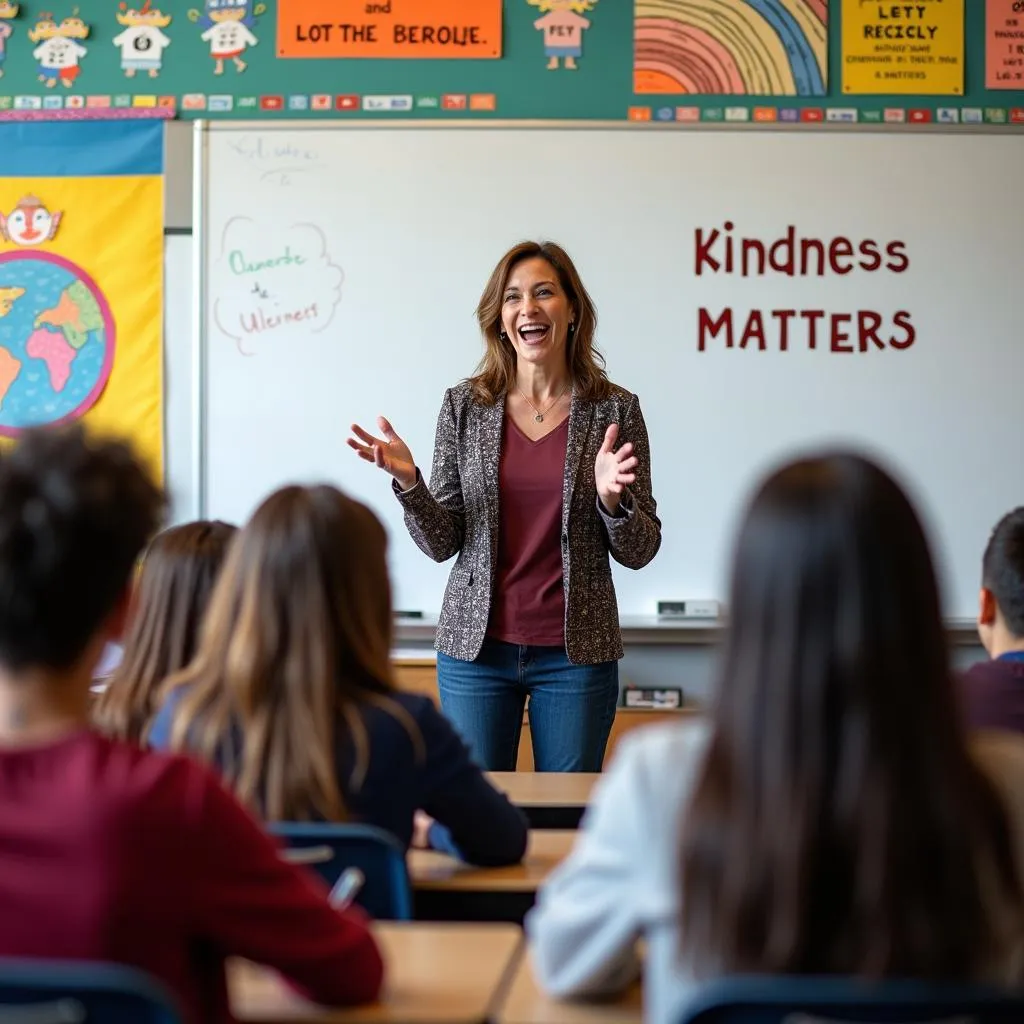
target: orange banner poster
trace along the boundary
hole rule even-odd
[[[378,2],[363,0],[278,0],[277,54],[284,58],[455,58],[494,59],[502,56],[502,0],[385,0]]]
[[[991,90],[1024,88],[1024,4],[1016,0],[988,0],[986,12],[986,88]]]

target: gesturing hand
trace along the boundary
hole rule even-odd
[[[604,440],[595,462],[595,480],[598,496],[605,509],[613,515],[618,509],[624,488],[635,482],[635,468],[639,462],[636,457],[632,456],[633,446],[631,442],[627,442],[616,451],[613,450],[619,431],[618,424],[613,423],[607,428]]]
[[[351,425],[351,430],[359,440],[348,438],[347,443],[363,459],[373,463],[387,472],[396,480],[402,490],[407,490],[415,484],[417,478],[415,462],[408,446],[394,431],[388,420],[379,416],[377,423],[385,439],[374,436],[356,424]]]

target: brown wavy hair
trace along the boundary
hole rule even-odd
[[[355,748],[355,775],[344,784],[359,787],[369,762],[369,738],[361,715],[367,705],[380,705],[404,724],[422,756],[422,738],[411,716],[391,697],[394,691],[391,662],[392,612],[384,527],[370,509],[330,486],[288,486],[273,493],[260,505],[233,544],[210,603],[196,657],[190,666],[167,682],[166,692],[182,691],[171,725],[171,749],[189,750],[216,765],[239,798],[269,821],[346,820],[349,815],[337,771],[337,744],[350,742]]]
[[[510,340],[502,337],[501,314],[507,282],[514,268],[523,261],[534,258],[545,259],[553,268],[573,310],[575,322],[567,343],[567,360],[576,395],[587,400],[599,400],[609,395],[610,385],[604,367],[604,359],[596,347],[597,311],[574,264],[563,248],[553,242],[523,241],[511,248],[501,259],[492,272],[478,303],[476,315],[485,343],[485,354],[475,373],[469,380],[474,397],[480,404],[493,405],[516,385],[516,352]]]
[[[124,642],[122,658],[95,706],[93,717],[96,727],[111,737],[137,742],[153,714],[159,687],[167,677],[187,666],[195,654],[202,620],[230,542],[238,528],[220,521],[196,521],[165,530],[152,541],[144,556],[132,598],[130,623]]]
[[[997,792],[971,756],[951,673],[934,568],[923,529],[910,501],[890,475],[863,457],[839,452],[793,462],[767,477],[746,513],[735,550],[730,590],[730,622],[713,706],[709,748],[682,827],[682,949],[700,973],[830,974],[960,980],[978,978],[1024,934],[1024,903],[1006,810]]]

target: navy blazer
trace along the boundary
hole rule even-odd
[[[369,739],[369,761],[363,783],[356,789],[351,784],[355,763],[352,744],[345,742],[342,724],[336,759],[340,787],[353,820],[386,829],[407,848],[412,838],[414,812],[420,808],[436,820],[429,834],[429,846],[478,865],[495,866],[520,862],[526,850],[528,831],[526,817],[498,790],[492,786],[478,766],[471,761],[466,745],[429,697],[397,692],[392,698],[412,717],[422,736],[423,757],[419,760],[413,740],[405,726],[386,710],[369,704],[362,712]],[[160,750],[169,746],[174,709],[181,695],[175,690],[159,711],[148,736],[149,745]]]

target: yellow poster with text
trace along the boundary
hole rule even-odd
[[[158,174],[85,176],[0,176],[0,437],[16,439],[26,427],[81,420],[90,430],[127,439],[162,483],[163,178]]]
[[[912,3],[842,0],[842,73],[843,93],[850,94],[962,95],[964,87],[964,0],[918,0]]]

